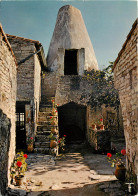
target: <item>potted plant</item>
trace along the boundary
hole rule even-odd
[[[33,150],[33,137],[29,137],[31,138],[28,138],[27,143],[27,150],[28,152],[32,152]]]
[[[100,118],[96,120],[95,120],[92,125],[92,128],[93,130],[97,128],[99,130],[104,130],[103,119],[104,118]]]
[[[125,179],[125,174],[126,170],[125,165],[122,159],[123,159],[124,155],[126,155],[126,150],[124,149],[122,149],[121,152],[115,154],[115,155],[114,157],[111,153],[107,153],[107,158],[109,160],[107,161],[111,163],[111,167],[117,166],[116,167],[116,169],[114,175],[115,173],[116,178],[122,181],[126,180]]]
[[[21,161],[17,161],[16,165],[17,167],[17,169],[16,169],[18,173],[15,177],[15,181],[17,186],[20,186],[21,185],[21,181],[22,175],[20,174],[22,163]]]
[[[22,177],[24,176],[25,172],[27,169],[27,165],[26,160],[28,156],[22,152],[19,153],[18,152],[14,160],[12,165],[11,166],[10,170],[11,174],[11,183],[13,183],[13,179],[15,179],[15,182],[17,186],[20,186],[21,184]]]
[[[51,100],[52,104],[52,110],[51,114],[54,116],[57,116],[57,109],[58,103],[56,106],[55,101],[54,99]]]
[[[51,116],[50,119],[50,124],[53,125],[57,125],[57,119],[56,118]]]
[[[59,148],[60,152],[64,153],[63,152],[65,151],[65,143],[66,135],[65,135],[61,138],[59,138],[58,143]]]
[[[50,148],[54,148],[58,146],[57,139],[58,139],[58,135],[55,135],[52,133],[51,132],[49,136],[50,140]]]

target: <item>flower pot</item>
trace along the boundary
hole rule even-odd
[[[33,144],[28,144],[27,149],[28,152],[32,152],[33,150]]]
[[[58,134],[58,130],[55,128],[51,128],[51,132],[56,135]]]
[[[57,116],[57,111],[53,106],[51,114],[54,116]]]
[[[16,186],[20,186],[22,184],[21,180],[22,182],[22,178],[19,174],[19,176],[15,176],[15,178]]]
[[[96,124],[92,124],[92,129],[95,130],[96,128]]]
[[[126,169],[124,166],[125,165],[121,165],[117,164],[116,167],[115,173],[114,173],[117,179],[121,181],[125,181],[125,177]]]
[[[50,148],[54,148],[58,145],[56,141],[55,140],[51,140],[50,143]]]
[[[104,125],[100,125],[100,130],[104,130]]]
[[[57,120],[55,119],[51,121],[51,125],[57,125]]]

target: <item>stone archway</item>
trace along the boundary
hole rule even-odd
[[[61,138],[64,135],[66,135],[66,142],[67,144],[72,143],[78,143],[84,141],[85,141],[86,137],[86,106],[84,106],[77,104],[73,102],[71,102],[62,106],[58,107],[58,116],[59,134]]]

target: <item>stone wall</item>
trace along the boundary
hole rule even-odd
[[[17,101],[29,101],[33,99],[34,95],[34,56],[33,56],[26,61],[18,66],[17,75]],[[12,38],[8,37],[8,39],[12,47],[12,49],[14,52],[14,53],[18,63],[19,62],[27,57],[35,51],[35,48],[34,43],[26,42],[24,40],[20,39]]]
[[[8,35],[8,39],[11,44],[13,50],[16,57],[17,61],[19,64],[17,72],[17,101],[23,102],[30,102],[30,107],[28,104],[24,107],[27,108],[26,115],[30,114],[29,121],[27,117],[26,124],[26,133],[27,139],[28,141],[28,136],[34,136],[34,132],[36,132],[36,126],[38,115],[39,109],[39,105],[41,98],[41,65],[40,60],[38,56],[39,55],[34,53],[39,50],[41,45],[38,41],[34,41],[32,40],[14,36]],[[20,65],[20,62],[32,54],[34,54],[30,57],[22,63]],[[29,109],[31,110],[29,112],[28,108]]]
[[[89,143],[94,151],[99,153],[103,153],[107,154],[106,153],[111,151],[111,134],[110,134],[111,132],[107,130],[97,130],[89,129],[90,134],[89,139]]]
[[[118,126],[117,117],[117,113],[115,109],[110,107],[106,107],[103,105],[102,107],[98,108],[92,108],[89,104],[90,97],[92,92],[96,93],[96,87],[91,80],[88,80],[87,77],[81,76],[68,75],[64,76],[57,76],[54,72],[50,72],[45,74],[45,75],[42,79],[42,92],[43,102],[53,96],[54,97],[55,95],[55,100],[57,105],[58,103],[60,107],[61,106],[71,102],[73,102],[80,105],[87,106],[88,106],[87,112],[88,114],[87,120],[88,119],[87,125],[89,130],[89,128],[93,123],[93,121],[95,121],[103,116],[104,121],[104,125],[110,124],[108,122],[107,113],[109,113],[113,114],[113,119],[114,121],[110,127],[106,127],[111,131],[111,136],[116,137],[116,136],[120,137],[124,137],[123,132],[122,118],[120,110],[119,111],[119,128]]]
[[[1,175],[0,184],[0,192],[4,195],[5,195],[5,191],[8,183],[7,172],[8,174],[8,159],[9,155],[10,139],[11,135],[10,132],[11,126],[11,122],[9,118],[6,117],[8,116],[4,114],[0,108],[0,177]]]
[[[55,97],[56,90],[58,82],[58,78],[56,74],[57,73],[51,72],[45,72],[47,73],[43,74],[41,81],[41,96],[42,102],[46,102],[51,100],[51,97]]]
[[[115,87],[119,90],[119,94],[121,103],[123,120],[124,128],[124,132],[126,141],[127,159],[127,169],[130,170],[129,177],[134,176],[138,175],[136,159],[137,153],[137,143],[138,121],[138,106],[137,102],[138,98],[138,67],[137,38],[137,28],[138,30],[137,24],[137,20],[136,20],[132,27],[132,28],[130,32],[127,37],[126,41],[123,46],[116,60],[114,65],[114,69]]]
[[[9,43],[8,42],[6,36],[3,31],[1,26],[0,25],[0,29],[2,32],[0,35],[0,87],[0,107],[1,111],[0,122],[0,150],[0,177],[1,175],[0,182],[0,188],[3,195],[5,195],[4,190],[6,188],[7,184],[7,176],[10,177],[9,176],[9,170],[6,169],[8,168],[9,169],[13,160],[15,153],[15,113],[16,93],[16,61],[15,59]],[[8,172],[8,176],[7,174],[7,170]]]

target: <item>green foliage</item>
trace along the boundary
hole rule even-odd
[[[17,153],[15,158],[11,166],[10,170],[11,174],[11,178],[12,178],[16,175],[24,175],[25,173],[26,170],[27,172],[27,166],[26,159],[24,155],[27,155],[22,152],[18,152],[20,153]],[[20,168],[17,166],[17,162],[21,162],[22,164]]]
[[[89,105],[90,103],[92,107],[96,107],[98,106],[100,107],[103,103],[107,107],[109,106],[117,108],[118,107],[120,103],[119,99],[118,92],[114,87],[114,80],[112,71],[113,63],[114,62],[110,62],[110,65],[106,68],[101,71],[102,70],[94,71],[96,70],[89,71],[91,72],[86,71],[85,74],[84,78],[92,82],[92,83],[94,87],[91,93],[90,98]]]
[[[47,136],[51,139],[49,140],[56,140],[56,138],[52,132],[51,132],[49,136]]]

